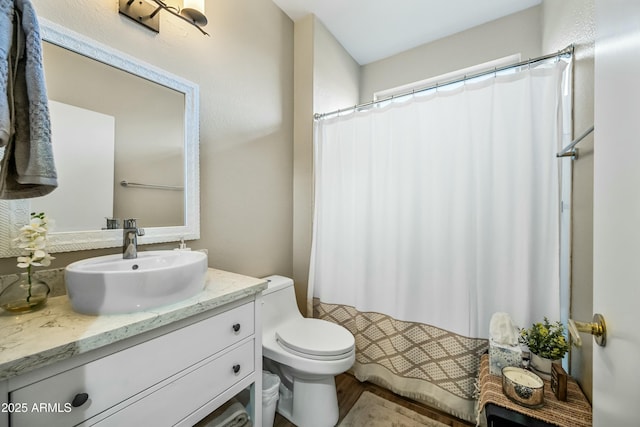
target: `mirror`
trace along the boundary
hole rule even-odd
[[[59,176],[59,187],[51,195],[40,198],[9,201],[0,200],[0,257],[18,256],[21,252],[12,242],[22,224],[28,223],[30,211],[44,211],[57,222],[50,235],[49,247],[51,252],[60,252],[115,247],[122,244],[122,230],[107,228],[107,218],[127,218],[137,218],[139,225],[145,229],[145,236],[139,238],[139,244],[157,243],[199,238],[199,177],[198,152],[199,94],[197,85],[46,20],[40,19],[48,94],[51,102],[52,134],[54,153]],[[93,89],[105,87],[109,89],[100,93]],[[70,76],[71,72],[83,75]]]

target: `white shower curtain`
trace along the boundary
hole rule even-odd
[[[559,62],[465,84],[450,90],[438,90],[366,111],[315,121],[315,211],[309,294],[313,299],[315,315],[344,324],[356,335],[358,353],[354,372],[360,379],[374,379],[400,393],[425,400],[466,419],[472,418],[473,384],[478,354],[486,349],[490,317],[495,312],[508,312],[520,327],[547,317],[559,320],[559,177],[557,153],[561,139],[562,75],[567,63]],[[386,324],[393,332],[383,330]]]

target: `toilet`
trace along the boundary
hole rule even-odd
[[[335,380],[335,376],[348,370],[355,362],[355,338],[345,327],[321,319],[305,318],[301,315],[296,302],[293,280],[282,276],[270,276],[265,278],[268,282],[268,288],[263,291],[262,324],[263,368],[278,375],[281,381],[280,396],[277,408],[277,412],[299,427],[320,427],[335,426],[339,416]]]

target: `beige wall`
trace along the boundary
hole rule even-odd
[[[294,210],[293,233],[293,266],[297,300],[302,313],[306,313],[306,305],[312,233],[313,205],[313,114],[357,103],[360,67],[319,20],[314,15],[309,15],[295,22],[295,46],[294,50],[295,68],[294,154]]]
[[[523,59],[536,57],[542,54],[540,44],[541,34],[540,7],[533,7],[512,15],[487,23],[468,30],[415,48],[388,58],[362,66],[360,90],[360,103],[372,100],[375,92],[422,80],[517,53],[521,53]]]
[[[292,164],[293,70],[293,23],[272,1],[207,0],[205,9],[210,22],[206,29],[212,37],[202,36],[196,29],[165,13],[161,13],[161,32],[156,34],[118,14],[118,2],[114,0],[32,0],[40,16],[198,84],[200,89],[200,138],[201,240],[188,243],[192,248],[209,248],[209,266],[255,276],[274,274],[292,275],[292,198],[293,176]],[[62,267],[76,259],[120,251],[115,249],[57,254],[52,267]],[[15,258],[0,260],[0,275],[16,272]],[[168,0],[169,4],[182,4],[176,0]]]
[[[313,165],[313,83],[314,37],[315,17],[308,15],[295,23],[294,66],[294,164],[293,243],[293,275],[298,305],[302,313],[305,313],[309,265],[309,260],[312,232],[311,227],[312,221],[313,179],[312,175]]]
[[[595,8],[593,0],[544,0],[543,5],[543,34],[542,45],[544,51],[552,52],[573,43],[575,47],[573,125],[574,136],[578,136],[594,123],[594,55],[595,33]],[[571,271],[572,277],[570,317],[580,321],[590,321],[593,314],[593,163],[594,154],[593,133],[579,144],[579,157],[573,164],[572,261]],[[582,349],[572,348],[570,372],[580,383],[587,396],[591,400],[592,386],[592,339],[584,335]]]
[[[320,113],[330,111],[347,106],[354,105],[358,102],[361,67],[340,44],[319,20],[315,20],[314,33],[314,50],[315,54],[313,67],[314,75],[313,87],[314,97],[313,103],[314,113]]]

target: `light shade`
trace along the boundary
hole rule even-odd
[[[183,9],[193,9],[197,10],[204,15],[205,11],[205,0],[184,0],[183,5]]]
[[[206,26],[208,21],[204,13],[205,9],[205,0],[184,0],[182,9],[180,12],[181,15],[191,20],[196,24],[200,26]]]

